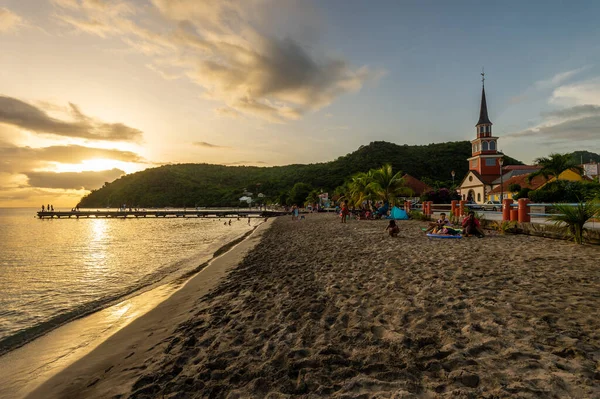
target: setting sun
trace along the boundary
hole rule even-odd
[[[52,171],[61,173],[66,172],[80,172],[89,171],[98,172],[117,168],[127,173],[132,173],[144,169],[142,165],[110,159],[90,159],[88,160],[84,160],[78,164],[73,164],[55,163]]]

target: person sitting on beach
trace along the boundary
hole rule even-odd
[[[389,224],[388,225],[385,230],[385,231],[389,231],[389,235],[392,237],[397,237],[399,233],[399,228],[396,224],[394,220],[390,220]]]
[[[450,224],[450,221],[446,218],[446,214],[445,213],[441,213],[439,219],[435,222],[431,222],[429,227],[426,231],[426,233],[428,233],[433,232],[437,234],[436,231],[441,230],[446,226]]]
[[[464,229],[464,234],[467,236],[475,235],[480,238],[484,237],[485,235],[482,229],[481,229],[479,220],[475,216],[474,212],[470,211],[467,217],[463,220],[462,225]]]

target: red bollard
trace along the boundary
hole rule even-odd
[[[459,201],[459,215],[461,216],[465,216],[465,210],[467,201],[463,200]]]
[[[457,211],[456,213],[457,205],[458,201],[456,200],[452,200],[451,203],[451,207],[450,214],[454,216],[458,216]]]
[[[531,221],[529,209],[528,203],[529,205],[530,201],[528,198],[520,198],[518,201],[518,219],[519,223],[528,223]]]
[[[432,215],[433,213],[433,201],[428,201],[428,215]]]
[[[518,221],[518,209],[511,209],[510,212],[510,221]]]
[[[502,220],[504,221],[508,221],[510,220],[510,216],[511,204],[513,203],[513,199],[503,199],[502,208]]]

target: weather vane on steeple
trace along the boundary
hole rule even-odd
[[[485,77],[484,68],[483,66],[482,69],[482,74],[481,72],[482,80],[482,86],[484,86]]]

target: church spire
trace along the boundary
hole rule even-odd
[[[485,94],[485,89],[484,85],[485,77],[485,73],[483,72],[481,73],[482,77],[482,95],[481,100],[480,115],[479,120],[476,126],[478,125],[485,124],[492,124],[488,116],[486,99]]]

